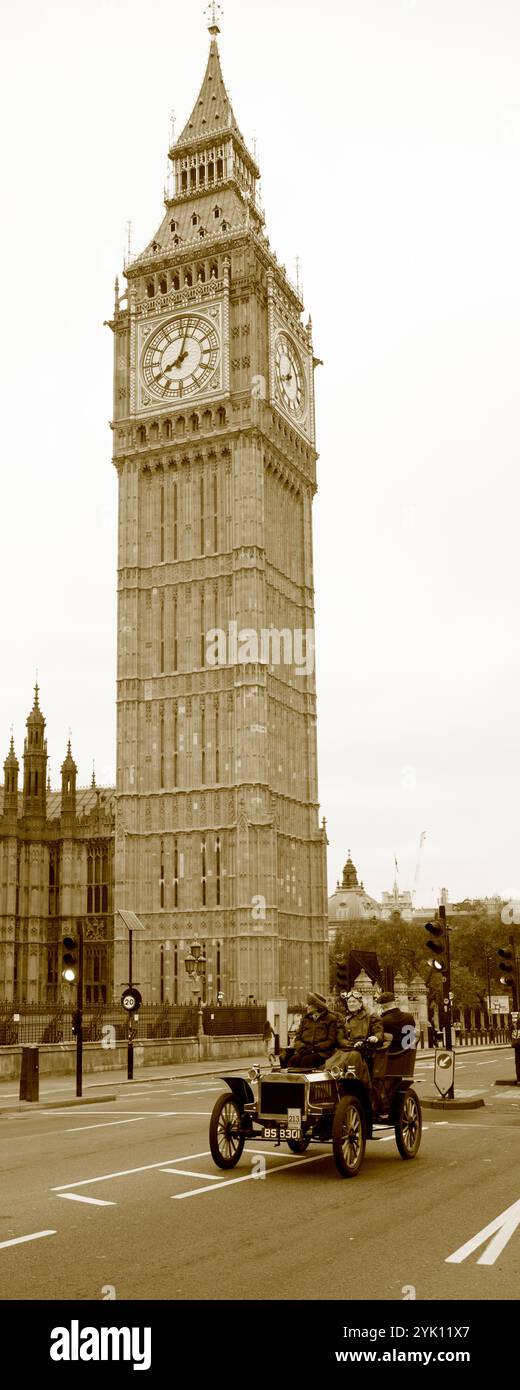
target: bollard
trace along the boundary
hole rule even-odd
[[[21,1065],[19,1099],[32,1102],[39,1100],[39,1049],[36,1044],[22,1047],[22,1061]]]

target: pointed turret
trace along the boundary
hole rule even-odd
[[[348,856],[343,871],[343,875],[342,888],[348,888],[357,887],[358,885],[357,871],[352,861],[350,849],[348,851]]]
[[[9,752],[4,762],[4,803],[3,805],[4,815],[16,815],[18,810],[18,785],[19,763],[15,753],[13,735],[11,735]]]
[[[76,790],[77,768],[71,752],[71,743],[69,738],[66,757],[62,765],[61,770],[62,785],[61,790],[61,813],[62,819],[65,817],[74,817],[76,813]]]
[[[46,817],[46,791],[47,745],[44,735],[45,729],[45,720],[39,706],[39,687],[36,683],[33,707],[26,721],[27,732],[24,744],[24,781],[23,804],[24,816],[37,817]]]

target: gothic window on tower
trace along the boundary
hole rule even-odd
[[[206,276],[205,268],[204,264],[199,264],[197,267],[197,283],[204,283]]]
[[[188,177],[187,170],[181,170],[181,191],[183,192],[187,191],[188,183]]]
[[[155,284],[153,280],[150,280],[147,284],[147,295],[149,299],[155,298]]]
[[[165,276],[162,276],[159,281],[159,290],[162,295],[165,295],[167,292],[167,281]]]
[[[173,560],[177,560],[178,556],[178,487],[176,479],[172,485],[172,556]],[[179,421],[176,423],[178,428]]]
[[[200,221],[199,217],[195,211],[192,215],[191,219],[191,223],[193,227],[197,227],[199,225],[199,221]]]
[[[48,913],[49,917],[59,916],[59,848],[51,847],[49,858],[49,892]]]
[[[174,900],[173,904],[176,909],[179,904],[179,858],[178,841],[175,837],[173,845],[173,894]]]
[[[178,787],[178,716],[177,705],[174,704],[172,716],[172,783],[173,787]]]
[[[164,909],[165,903],[165,878],[164,855],[164,842],[161,840],[160,849],[160,905],[161,909]]]
[[[109,910],[109,876],[110,872],[109,857],[109,847],[108,843],[94,843],[89,846],[87,856],[87,915],[107,914]]]
[[[174,290],[177,291],[180,289],[180,277],[178,273],[174,273],[172,281]]]
[[[204,836],[201,840],[201,902],[203,907],[206,907],[207,888],[206,865],[206,840]]]
[[[172,671],[176,672],[178,668],[178,620],[177,599],[174,595],[172,607]]]
[[[206,661],[206,626],[205,603],[204,591],[201,591],[200,602],[200,666],[201,668],[205,667]]]
[[[160,761],[159,774],[160,789],[163,790],[165,785],[165,745],[164,722],[164,706],[162,703],[160,708],[159,731],[159,757]]]
[[[193,280],[192,273],[190,269],[186,269],[184,279],[185,286],[190,287],[192,286]]]
[[[201,782],[203,786],[206,782],[206,718],[204,701],[201,704],[200,724],[201,730]]]
[[[200,527],[199,542],[200,554],[204,556],[205,550],[205,529],[204,506],[204,478],[202,474],[199,483],[199,500],[200,522]]]
[[[85,948],[85,997],[87,1005],[98,1005],[107,1003],[109,974],[108,969],[108,953],[106,943],[88,943]]]
[[[216,553],[218,549],[218,485],[217,474],[215,473],[212,479],[212,492],[213,514],[213,549]]]
[[[220,837],[217,836],[215,844],[215,863],[216,885],[216,905],[220,907],[221,901],[221,844]]]
[[[215,702],[215,781],[217,784],[220,780],[220,739],[219,716],[219,708],[218,695]]]
[[[164,563],[165,553],[165,547],[164,543],[165,539],[165,506],[164,485],[161,483],[160,492],[160,561]],[[163,669],[163,662],[160,668]]]
[[[46,992],[47,1002],[56,1002],[58,989],[58,949],[57,945],[51,945],[47,947],[47,971]]]

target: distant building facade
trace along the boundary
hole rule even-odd
[[[27,719],[23,759],[23,786],[19,789],[20,768],[12,737],[4,768],[3,798],[0,819],[0,1000],[20,1004],[73,1004],[73,989],[61,979],[61,940],[66,935],[74,936],[79,918],[83,924],[85,947],[84,966],[85,1004],[95,1006],[113,1001],[114,788],[96,788],[94,776],[90,789],[77,788],[77,769],[69,743],[61,771],[61,791],[51,791],[47,778],[47,747],[44,717],[39,705],[39,691],[36,685],[33,707]]]

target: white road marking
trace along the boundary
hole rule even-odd
[[[178,1162],[190,1161],[196,1158],[201,1157],[209,1156],[210,1151],[202,1151],[198,1153],[194,1153],[176,1158],[171,1158],[158,1163],[144,1165],[126,1170],[121,1170],[107,1174],[56,1186],[50,1189],[56,1192],[75,1189],[80,1186],[88,1185],[114,1178],[131,1175],[142,1172],[161,1168],[166,1164],[174,1164]]]
[[[69,1200],[101,1206],[113,1205],[117,1204],[112,1201],[97,1199],[78,1194],[66,1192],[62,1192],[57,1194],[60,1199]]]
[[[171,1200],[182,1200],[196,1196],[200,1194],[219,1190],[225,1187],[253,1180],[258,1180],[258,1174],[254,1173],[249,1173],[240,1177],[232,1179],[225,1179],[219,1183],[217,1187],[204,1187],[173,1195]],[[277,1168],[266,1170],[265,1176],[271,1175],[290,1168],[304,1164],[310,1164],[330,1157],[329,1152],[309,1158],[295,1158],[292,1162],[288,1162]]]
[[[146,1117],[144,1116],[138,1116],[131,1119],[120,1120],[116,1120],[109,1122],[104,1122],[97,1124],[91,1124],[70,1128],[62,1132],[68,1133],[81,1132],[102,1127],[111,1127],[117,1125],[126,1125],[126,1124],[139,1122]]]
[[[461,1263],[477,1249],[492,1237],[487,1248],[477,1261],[478,1265],[493,1265],[515,1232],[520,1222],[520,1200],[517,1200],[484,1228],[447,1258],[445,1262]]]
[[[179,1174],[204,1180],[210,1179],[214,1181],[221,1181],[220,1177],[216,1175],[201,1173],[194,1170],[187,1170],[180,1168],[169,1167],[171,1168],[163,1168],[159,1171],[169,1174]]]
[[[54,1230],[48,1229],[50,1230],[44,1230],[34,1233],[2,1242],[0,1242],[0,1249],[6,1248],[55,1234],[58,1233]]]

